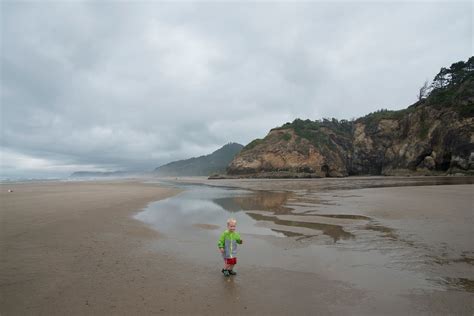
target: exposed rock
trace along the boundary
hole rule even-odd
[[[460,77],[447,86],[434,89],[429,97],[416,103],[404,110],[396,111],[381,110],[353,121],[322,120],[324,121],[297,120],[274,129],[263,139],[256,140],[244,147],[227,168],[228,175],[259,177],[336,177],[369,174],[375,175],[422,174],[442,174],[453,173],[474,174],[474,59],[470,58]]]
[[[435,161],[432,156],[426,156],[422,162],[417,166],[417,170],[419,168],[425,168],[431,170],[435,169],[436,163],[435,165]]]
[[[263,142],[258,143],[247,150],[243,150],[231,163],[228,169],[228,174],[241,175],[253,175],[265,173],[270,176],[283,177],[310,177],[343,176],[347,175],[347,171],[343,163],[344,161],[339,152],[327,152],[326,154],[308,140],[297,135],[293,129],[277,129],[271,131],[265,138]]]

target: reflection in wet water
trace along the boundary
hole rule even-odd
[[[254,193],[250,191],[224,188],[213,188],[205,186],[192,186],[177,196],[150,204],[146,210],[136,215],[137,218],[150,224],[163,233],[171,235],[178,231],[182,230],[181,236],[191,236],[196,229],[218,233],[225,228],[226,222],[229,217],[235,217],[238,221],[239,232],[261,235],[280,236],[285,236],[268,228],[255,226],[256,221],[243,211],[248,209],[257,210],[290,210],[281,206],[288,199],[289,193],[258,192]]]
[[[454,262],[462,262],[472,265],[474,265],[474,258],[472,257],[468,257],[467,255],[463,254],[462,253],[462,257],[457,259],[454,259]]]
[[[213,202],[221,207],[225,210],[232,213],[241,211],[241,207],[237,204],[235,202],[233,197],[225,197],[221,198],[216,198],[212,200]]]
[[[334,242],[336,242],[341,239],[352,239],[356,237],[352,234],[345,231],[341,226],[337,225],[326,224],[313,222],[292,221],[288,220],[282,220],[274,216],[268,216],[256,213],[248,212],[246,213],[253,218],[258,221],[269,221],[274,223],[278,225],[296,227],[307,228],[320,231],[324,234],[332,238]]]
[[[360,215],[353,215],[335,214],[307,214],[307,212],[304,212],[306,213],[301,215],[310,215],[322,217],[333,218],[342,219],[361,220],[373,220],[369,217]]]
[[[473,280],[466,278],[444,278],[446,279],[442,279],[440,283],[444,283],[446,285],[463,291],[470,292],[474,293],[474,280]]]
[[[214,230],[219,228],[219,226],[218,225],[204,224],[200,223],[196,223],[194,224],[193,225],[193,226],[199,228],[209,230]]]
[[[380,225],[379,225],[371,223],[366,225],[365,224],[365,229],[369,230],[383,233],[383,236],[392,239],[397,239],[398,237],[394,229]]]
[[[323,223],[302,221],[293,221],[280,219],[275,216],[267,216],[249,211],[269,211],[276,215],[292,214],[293,209],[285,206],[289,199],[295,196],[290,192],[257,191],[247,195],[242,195],[224,198],[213,199],[214,202],[231,212],[237,212],[243,210],[252,218],[257,221],[266,221],[271,222],[277,225],[303,228],[307,228],[320,231],[324,234],[332,238],[334,242],[347,239],[354,239],[354,235],[344,230],[341,226],[337,225]],[[360,220],[361,219],[368,220],[368,217],[355,215],[317,215],[322,217]],[[306,236],[305,234],[286,231],[272,228],[273,231],[280,232],[287,237]]]
[[[256,191],[251,194],[240,196],[236,196],[223,198],[213,199],[214,202],[230,212],[234,212],[242,210],[261,210],[274,212],[276,214],[286,214],[293,209],[284,206],[287,202],[289,198],[293,196],[293,194],[289,192]]]
[[[276,217],[280,215],[289,215],[302,216],[303,214],[292,214],[293,209],[286,205],[290,199],[295,197],[293,192],[250,191],[223,188],[212,188],[204,186],[192,186],[192,189],[170,199],[155,202],[144,212],[140,213],[136,217],[153,225],[161,232],[168,233],[181,228],[198,228],[202,230],[216,230],[220,228],[225,228],[225,223],[228,217],[237,217],[239,224],[239,230],[246,233],[287,237],[316,236],[322,234],[330,237],[335,244],[340,240],[355,239],[354,235],[336,224],[319,222],[314,218],[310,221],[286,220]],[[354,215],[327,215],[323,214],[319,217],[361,220],[366,220],[370,218]],[[281,229],[281,226],[311,229],[318,231],[313,234],[291,230]],[[263,227],[255,224],[263,221],[268,222],[279,227]],[[272,216],[254,213],[258,211],[270,212]]]
[[[295,237],[296,241],[302,239],[297,237],[316,237],[321,234],[330,237],[334,244],[341,240],[356,239],[355,235],[337,223],[329,223],[322,220],[318,222],[317,218],[338,219],[357,221],[363,220],[370,222],[362,228],[371,231],[382,232],[384,237],[395,238],[396,234],[392,229],[374,223],[370,217],[353,214],[318,214],[315,209],[304,211],[304,207],[314,207],[315,203],[306,197],[304,198],[305,202],[301,202],[301,198],[293,192],[279,191],[251,191],[194,185],[178,196],[152,204],[148,209],[137,217],[150,223],[164,233],[184,227],[198,228],[202,230],[218,230],[218,228],[225,228],[225,223],[228,217],[236,217],[239,222],[239,231],[260,235],[269,235],[285,237]],[[291,220],[278,218],[282,215],[291,215],[296,218]],[[264,222],[271,223],[270,227],[263,227],[257,222]],[[294,229],[281,229],[285,226],[304,229],[299,231]],[[260,211],[270,212],[270,216],[256,212]],[[313,234],[303,230],[308,229],[318,231]],[[315,199],[320,203],[324,204],[325,200]],[[301,221],[297,220],[298,216],[305,219]]]
[[[446,258],[442,258],[433,256],[432,259],[436,264],[442,265],[446,265],[458,263],[466,263],[464,264],[474,265],[474,258],[468,256],[464,254],[462,254],[460,258],[450,258],[452,259]]]
[[[369,282],[363,275],[378,268],[384,283],[391,282],[392,289],[404,288],[430,288],[422,281],[427,281],[464,291],[473,292],[473,283],[471,274],[442,274],[453,265],[458,265],[463,272],[474,263],[471,252],[444,257],[439,255],[432,249],[408,235],[398,226],[392,226],[393,222],[374,217],[359,215],[357,205],[344,204],[345,199],[361,197],[350,192],[346,195],[340,191],[336,194],[327,191],[332,187],[339,189],[376,187],[393,186],[467,183],[471,179],[439,178],[435,179],[403,179],[384,179],[371,184],[366,179],[342,182],[330,180],[325,182],[323,192],[319,191],[318,183],[310,189],[305,189],[302,181],[275,182],[269,181],[261,187],[280,191],[255,190],[250,186],[246,189],[237,189],[199,185],[188,186],[186,191],[177,196],[151,204],[144,212],[138,214],[137,218],[150,224],[176,241],[170,247],[188,255],[202,258],[204,253],[211,258],[216,253],[215,249],[208,250],[210,244],[214,245],[229,216],[238,219],[238,231],[252,241],[244,244],[244,250],[253,254],[253,264],[266,264],[269,260],[258,261],[259,256],[271,257],[281,255],[278,260],[270,263],[293,268],[295,263],[303,270],[310,266],[295,260],[300,257],[308,262],[323,261],[320,253],[324,253],[325,263],[322,267],[338,265],[336,279],[344,270],[348,279],[357,278],[356,274],[361,275],[359,283]],[[444,275],[452,278],[429,278],[419,274],[421,270],[432,275]],[[297,249],[319,247],[316,251],[302,253]],[[256,186],[263,182],[251,182]]]
[[[282,230],[276,229],[272,229],[273,231],[281,233],[286,236],[289,237],[307,237],[304,234],[295,232]],[[314,237],[314,235],[310,236],[313,237]]]

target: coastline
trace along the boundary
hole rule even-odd
[[[305,189],[309,187],[313,190],[323,191],[346,190],[367,188],[419,186],[436,185],[474,184],[474,176],[351,176],[338,178],[333,177],[317,178],[240,178],[231,179],[229,178],[215,179],[210,179],[207,177],[189,177],[167,178],[161,178],[162,180],[185,184],[199,184],[220,187],[233,187],[254,190],[286,191]]]

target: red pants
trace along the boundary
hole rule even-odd
[[[237,258],[235,257],[233,258],[226,258],[224,259],[225,263],[231,265],[235,265],[237,262]]]

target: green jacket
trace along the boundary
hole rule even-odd
[[[241,243],[241,239],[240,234],[234,231],[235,232],[230,232],[229,230],[225,230],[221,235],[218,241],[218,248],[224,248],[224,251],[225,250],[223,254],[224,258],[232,258],[236,256],[237,250],[237,243]]]

